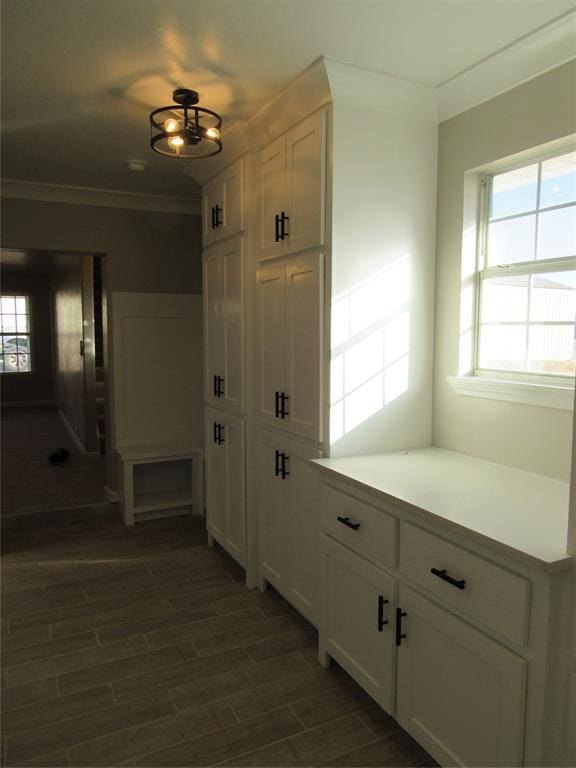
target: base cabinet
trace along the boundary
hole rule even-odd
[[[295,442],[263,428],[259,436],[259,495],[260,567],[262,578],[269,582],[313,624],[317,623],[318,565],[318,536],[320,497],[320,479],[317,471],[310,466],[310,459],[319,458],[322,454],[318,450]]]
[[[396,716],[401,725],[408,731],[444,765],[489,766],[504,766],[523,765],[524,717],[527,661],[407,587],[400,585],[398,605],[406,615],[402,619],[402,633],[406,635],[398,648],[397,706]]]
[[[246,560],[245,464],[245,426],[243,420],[226,413],[212,409],[206,409],[205,432],[206,458],[206,487],[207,525],[208,533],[220,543],[241,565],[245,566]]]
[[[321,538],[321,582],[322,586],[320,622],[320,647],[340,664],[389,714],[394,712],[396,649],[394,643],[394,614],[396,581],[383,571],[324,534]]]

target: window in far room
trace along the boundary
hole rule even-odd
[[[20,295],[0,295],[0,373],[28,373],[32,371],[31,348],[30,303],[28,296]]]
[[[481,375],[505,374],[543,383],[561,383],[575,376],[576,268],[576,150],[482,177],[482,215],[480,224],[477,316],[475,347],[475,372]]]

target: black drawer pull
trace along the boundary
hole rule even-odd
[[[379,595],[378,600],[378,622],[377,627],[379,632],[382,632],[384,625],[389,624],[388,619],[384,619],[384,606],[390,602],[381,595]]]
[[[395,642],[396,646],[401,646],[402,639],[406,638],[406,634],[402,632],[402,618],[408,615],[406,612],[401,610],[401,608],[396,608],[396,625]]]
[[[281,223],[281,219],[280,217],[277,213],[275,216],[275,242],[279,242],[281,238],[280,229]]]
[[[360,523],[357,523],[351,522],[349,517],[345,517],[339,516],[338,515],[337,520],[344,525],[356,531],[360,528]]]
[[[283,419],[289,416],[290,412],[286,410],[286,402],[291,398],[283,392],[280,392],[279,395],[280,404],[279,409],[279,415],[281,419]]]
[[[447,574],[447,570],[443,569],[431,568],[431,573],[444,581],[461,590],[464,590],[466,585],[466,580],[464,579],[457,580]]]

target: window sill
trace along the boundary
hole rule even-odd
[[[555,386],[505,380],[491,379],[471,375],[469,376],[448,376],[447,380],[451,387],[459,394],[469,396],[501,400],[563,410],[574,410],[574,387]]]

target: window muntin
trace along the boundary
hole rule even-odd
[[[476,370],[549,377],[574,377],[576,365],[576,150],[483,179],[484,196],[479,283],[478,317],[476,345]]]
[[[24,295],[0,295],[0,373],[28,373],[32,371],[30,307],[29,297]]]

